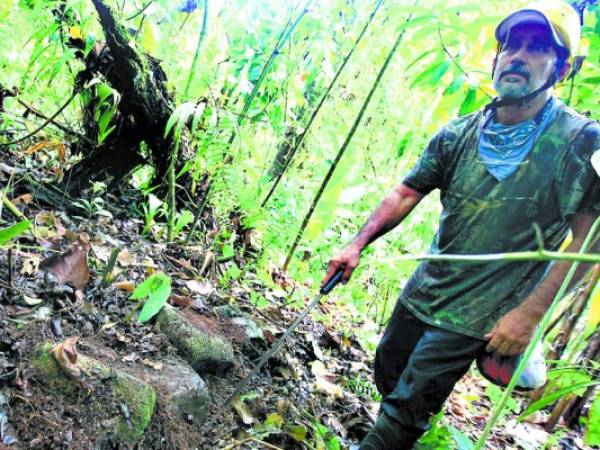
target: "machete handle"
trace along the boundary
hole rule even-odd
[[[341,280],[344,272],[344,268],[340,268],[326,284],[320,289],[320,294],[324,295],[328,294]]]

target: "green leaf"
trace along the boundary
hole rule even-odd
[[[470,87],[459,109],[459,116],[463,116],[468,114],[472,112],[477,108],[476,97],[476,87]]]
[[[302,425],[290,424],[285,426],[288,435],[297,442],[305,442],[307,435],[308,431],[306,427]]]
[[[133,299],[139,299],[148,297],[137,320],[141,323],[146,322],[160,311],[168,299],[171,292],[171,279],[163,273],[157,273],[146,280],[135,289],[130,298]]]
[[[434,49],[428,50],[422,53],[418,56],[406,66],[405,70],[407,71],[409,70],[417,63],[427,56],[433,53],[437,52],[440,54],[442,53],[436,48]]]
[[[600,395],[596,395],[595,399],[593,401],[588,414],[587,426],[585,432],[585,444],[589,446],[596,446],[600,445]]]
[[[554,403],[557,400],[566,395],[591,386],[599,385],[600,383],[599,381],[592,381],[580,383],[560,389],[550,394],[543,397],[532,404],[528,407],[526,411],[519,415],[517,419],[521,421],[528,416],[550,404]]]
[[[442,61],[431,66],[423,72],[411,83],[410,88],[425,84],[431,86],[436,84],[448,70],[450,62],[446,61]]]
[[[31,221],[25,220],[12,225],[12,226],[0,230],[0,245],[4,245],[13,239],[19,236],[25,232],[31,225]]]
[[[464,76],[463,74],[459,74],[459,75],[455,77],[451,84],[445,89],[443,94],[444,96],[453,94],[459,90],[462,86],[464,82]]]

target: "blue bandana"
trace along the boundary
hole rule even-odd
[[[551,97],[542,110],[532,119],[513,125],[505,125],[495,122],[495,110],[489,113],[480,129],[479,144],[479,154],[488,171],[498,180],[502,181],[510,177],[521,166],[541,134],[553,120],[560,107],[560,102]]]

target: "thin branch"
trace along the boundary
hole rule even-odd
[[[50,123],[65,133],[76,137],[88,143],[88,144],[95,145],[93,141],[84,135],[71,129],[64,125],[52,119]],[[19,103],[29,111],[38,117],[47,120],[49,118],[42,113],[18,98],[17,99],[18,103]]]
[[[134,14],[131,16],[125,19],[126,20],[131,20],[137,17],[143,13],[144,13],[145,10],[154,3],[154,0],[150,0],[148,3]]]
[[[50,118],[46,119],[44,123],[36,129],[30,133],[22,137],[7,143],[2,143],[0,145],[5,146],[16,144],[21,142],[33,136],[45,128],[49,124],[68,106],[78,93],[77,91],[74,91],[70,98],[61,106],[57,112],[53,114]]]

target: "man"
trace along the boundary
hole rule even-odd
[[[398,225],[430,191],[440,189],[443,208],[439,229],[432,244],[431,253],[476,254],[535,250],[538,246],[537,229],[546,249],[557,249],[571,229],[574,238],[567,251],[578,251],[600,209],[600,185],[590,162],[591,154],[600,147],[600,126],[574,112],[552,96],[552,86],[567,75],[580,38],[579,16],[571,6],[558,0],[545,0],[513,13],[501,22],[495,31],[499,45],[493,68],[493,81],[499,96],[483,111],[452,121],[434,136],[416,166],[397,188],[385,198],[355,238],[330,264],[324,284],[340,269],[344,269],[343,281],[347,281],[358,264],[361,251],[371,242]],[[473,360],[486,351],[507,355],[517,355],[523,352],[569,269],[569,264],[551,264],[536,261],[513,263],[499,261],[476,263],[430,261],[421,263],[403,290],[376,353],[375,380],[383,399],[380,417],[361,445],[361,449],[408,449],[427,430],[430,417],[439,411],[456,382],[466,373]]]

